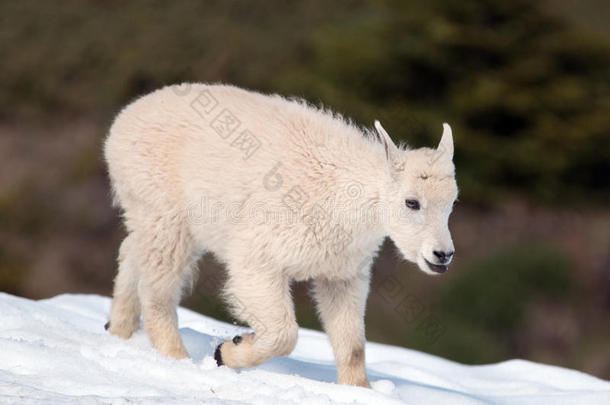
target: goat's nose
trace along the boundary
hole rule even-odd
[[[447,252],[437,251],[433,251],[433,254],[436,256],[440,263],[444,264],[444,263],[448,262],[451,257],[453,256],[454,252],[454,251]]]

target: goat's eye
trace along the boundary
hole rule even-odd
[[[420,205],[418,201],[416,200],[406,200],[405,203],[408,208],[414,210],[418,210],[420,209]]]

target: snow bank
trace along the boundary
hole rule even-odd
[[[109,298],[89,295],[62,295],[48,300],[34,301],[0,293],[0,403],[128,403],[293,404],[488,404],[610,404],[610,383],[577,371],[518,360],[483,366],[466,366],[429,355],[401,348],[371,343],[366,346],[367,370],[374,390],[334,384],[335,372],[331,349],[324,334],[301,328],[297,347],[290,357],[276,358],[259,367],[238,371],[216,366],[211,356],[216,345],[222,340],[242,332],[242,328],[220,322],[185,309],[179,309],[180,330],[192,359],[176,360],[161,357],[151,346],[142,330],[127,342],[108,334],[104,329],[110,303]]]

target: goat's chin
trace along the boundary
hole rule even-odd
[[[439,276],[445,272],[441,272],[432,270],[426,261],[423,256],[419,256],[416,262],[420,270],[425,273],[432,276]]]
[[[410,252],[406,253],[405,251],[399,248],[398,250],[403,260],[413,263],[417,265],[421,271],[429,275],[436,276],[440,275],[440,273],[433,271],[428,265],[423,257],[417,253],[413,252],[411,255]]]

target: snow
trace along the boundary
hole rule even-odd
[[[0,404],[70,403],[163,404],[330,404],[343,403],[366,404],[581,404],[610,404],[610,383],[578,371],[519,360],[512,360],[492,365],[468,366],[407,349],[372,343],[366,345],[367,371],[374,389],[367,389],[335,384],[335,368],[331,349],[325,334],[300,328],[298,345],[290,357],[276,358],[258,367],[237,371],[224,367],[217,367],[211,355],[219,342],[243,332],[244,328],[221,322],[185,309],[179,308],[180,331],[192,359],[177,360],[161,357],[151,346],[145,333],[140,331],[127,341],[111,335],[104,330],[110,303],[110,298],[91,295],[61,295],[48,300],[34,301],[0,293]]]

